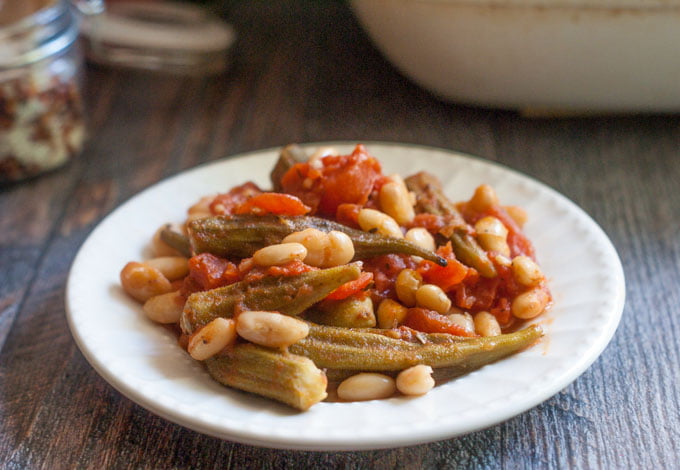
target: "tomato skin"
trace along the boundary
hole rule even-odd
[[[445,316],[431,310],[416,307],[408,309],[407,314],[402,325],[426,333],[446,333],[458,336],[473,337],[478,336],[473,332],[471,332],[454,323]]]
[[[337,207],[335,218],[337,222],[352,228],[360,228],[358,221],[358,214],[362,207],[356,204],[348,203],[342,203]]]
[[[336,156],[327,156],[320,159],[323,165],[321,169],[312,168],[309,163],[298,163],[288,170],[281,179],[281,184],[284,192],[297,196],[306,204],[312,208],[312,213],[316,213],[326,216],[334,216],[339,205],[345,203],[357,204],[362,206],[367,202],[375,183],[381,175],[381,167],[379,162],[368,154],[363,145],[358,145],[350,155]]]
[[[254,182],[248,182],[244,184],[233,188],[229,192],[218,194],[210,205],[210,210],[213,215],[227,215],[232,214],[235,208],[244,203],[250,198],[262,193],[262,191]]]
[[[307,206],[297,197],[289,194],[277,193],[270,192],[256,195],[235,207],[233,214],[250,214],[263,215],[270,214],[295,216],[304,215],[310,212],[311,208]]]
[[[329,294],[325,299],[332,300],[341,300],[360,293],[364,291],[373,280],[373,273],[367,272],[362,272],[359,278],[348,282],[340,286]]]
[[[185,279],[182,288],[182,293],[187,295],[193,292],[212,289],[234,283],[240,280],[240,274],[236,265],[228,260],[215,256],[209,253],[201,253],[190,258],[188,262],[189,266],[189,274]]]
[[[427,260],[423,260],[418,266],[417,270],[421,275],[425,283],[434,284],[447,291],[464,280],[471,269],[459,262],[454,256],[450,242],[445,245],[441,246],[437,249],[437,254],[441,256],[447,260],[447,266],[443,267]]]

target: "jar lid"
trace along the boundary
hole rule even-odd
[[[163,71],[182,74],[209,74],[224,71],[227,63],[227,51],[235,41],[235,34],[232,27],[199,6],[164,1],[160,2],[116,2],[107,7],[105,13],[84,17],[81,31],[85,40],[87,58],[94,62],[111,65]]]

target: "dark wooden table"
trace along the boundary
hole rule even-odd
[[[398,74],[373,48],[343,3],[303,2],[233,2],[225,5],[225,15],[239,33],[229,73],[201,80],[93,67],[87,68],[87,97],[91,114],[92,137],[84,154],[65,169],[32,181],[0,190],[0,465],[4,468],[300,468],[309,466],[353,468],[668,468],[680,466],[680,235],[680,118],[676,116],[629,116],[531,120],[510,112],[479,109],[442,103]],[[205,436],[160,419],[115,391],[90,367],[70,336],[64,312],[64,289],[69,267],[81,244],[104,215],[150,184],[196,165],[240,152],[289,143],[328,140],[409,142],[458,150],[508,165],[550,185],[583,207],[607,232],[622,258],[627,280],[627,301],[621,324],[606,351],[581,377],[555,396],[526,413],[491,428],[455,439],[407,448],[346,453],[285,451],[247,446]]]

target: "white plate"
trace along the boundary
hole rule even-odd
[[[179,348],[172,333],[146,319],[139,306],[128,298],[119,287],[119,272],[127,261],[147,259],[149,239],[157,228],[168,221],[183,221],[186,209],[201,196],[225,190],[249,179],[269,188],[268,174],[279,150],[265,150],[202,166],[164,181],[138,194],[103,220],[80,249],[69,275],[66,295],[67,313],[72,334],[84,355],[101,376],[131,400],[166,419],[199,432],[238,442],[271,447],[316,450],[355,450],[397,447],[449,438],[497,424],[541,403],[568,385],[596,359],[612,337],[623,310],[625,290],[623,272],[619,258],[608,238],[592,219],[566,198],[537,181],[501,166],[448,151],[400,144],[369,143],[366,148],[383,163],[384,172],[408,175],[424,168],[437,174],[443,181],[447,194],[454,200],[468,199],[476,185],[486,182],[495,187],[503,203],[523,206],[531,216],[525,230],[536,246],[540,264],[548,277],[555,301],[553,309],[542,322],[548,335],[538,346],[437,387],[423,397],[352,403],[320,403],[302,414],[277,403],[223,387],[212,380],[200,365]],[[351,144],[334,144],[339,150],[349,152]]]

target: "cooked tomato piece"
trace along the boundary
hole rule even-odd
[[[326,298],[330,300],[341,300],[364,291],[373,280],[373,273],[367,272],[362,272],[359,278],[348,282],[342,285],[330,293]]]
[[[458,336],[475,337],[475,333],[469,331],[453,322],[445,316],[434,311],[417,307],[408,309],[407,314],[404,320],[403,325],[422,332],[429,333],[446,333]]]
[[[308,163],[298,163],[288,170],[283,176],[281,182],[284,192],[297,196],[306,204],[312,208],[312,212],[327,216],[334,216],[339,205],[345,203],[364,205],[372,191],[375,183],[381,175],[381,167],[378,161],[369,155],[363,145],[357,145],[352,154],[341,156],[326,156],[321,159],[322,168],[314,168]]]
[[[248,182],[244,184],[233,188],[227,193],[218,194],[210,205],[211,212],[215,215],[225,215],[232,214],[235,208],[247,201],[248,199],[263,192],[254,182]]]
[[[454,256],[450,242],[445,245],[441,246],[437,249],[437,253],[447,260],[447,266],[442,266],[427,260],[423,260],[418,266],[417,271],[422,275],[424,282],[437,285],[445,291],[449,290],[454,286],[464,280],[471,269],[459,262]]]
[[[288,194],[269,192],[271,193],[261,193],[250,198],[233,209],[233,214],[250,214],[261,215],[270,214],[295,216],[304,215],[310,212],[311,208],[305,205],[298,197]]]
[[[240,279],[240,274],[236,265],[228,260],[213,255],[209,253],[202,253],[189,258],[189,273],[184,282],[182,290],[184,294],[202,290],[208,290],[227,285],[236,282]]]
[[[335,217],[337,222],[347,226],[355,228],[359,228],[358,218],[358,214],[362,207],[356,204],[346,203],[342,203],[337,208]]]

